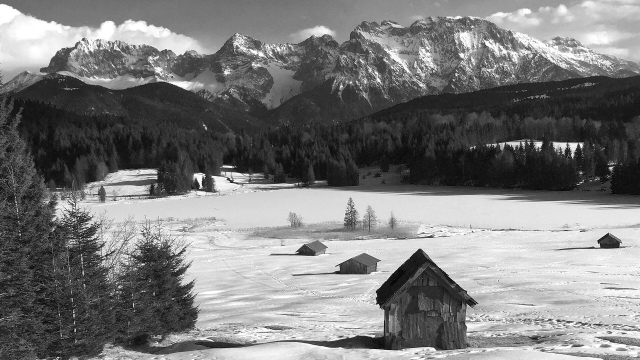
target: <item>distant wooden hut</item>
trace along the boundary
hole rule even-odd
[[[315,241],[302,246],[295,252],[300,255],[315,256],[319,255],[324,254],[327,248],[328,247],[319,241]]]
[[[419,249],[404,263],[397,269],[377,291],[377,304],[385,311],[384,326],[384,341],[386,349],[399,349],[413,347],[434,347],[442,349],[458,349],[467,347],[467,342],[465,318],[467,305],[473,307],[478,303],[472,298],[441,269],[435,264],[423,250]]]
[[[363,252],[362,254],[347,260],[335,266],[340,266],[340,274],[369,274],[377,270],[377,264],[380,260],[373,257]]]
[[[613,235],[609,233],[608,233],[602,237],[597,241],[601,248],[619,248],[622,242],[620,239]]]

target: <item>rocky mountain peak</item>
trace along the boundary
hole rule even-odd
[[[43,72],[63,72],[96,84],[112,83],[124,87],[152,81],[167,81],[192,91],[206,91],[212,100],[225,102],[229,106],[245,106],[247,111],[274,109],[298,101],[299,108],[292,105],[292,114],[298,114],[300,108],[310,107],[333,118],[357,117],[423,95],[466,92],[508,84],[557,80],[586,76],[629,76],[640,74],[640,65],[591,51],[574,39],[557,37],[545,43],[523,34],[504,29],[484,19],[472,17],[428,17],[417,21],[406,27],[392,20],[361,22],[351,33],[349,41],[339,44],[329,35],[313,36],[297,44],[266,44],[249,36],[237,33],[230,37],[216,54],[202,55],[190,50],[179,56],[168,50],[159,51],[153,47],[101,40],[83,39],[73,47],[59,50]],[[28,83],[37,77],[24,75],[20,83]]]
[[[203,57],[197,51],[193,50],[187,50],[189,51],[185,51],[185,54],[184,52],[183,56],[188,57],[195,57],[193,58],[199,57]]]
[[[558,47],[562,46],[572,48],[584,47],[582,43],[577,40],[573,38],[567,37],[556,36],[550,40],[545,41],[546,44],[550,46]]]
[[[315,47],[322,47],[337,48],[339,47],[339,43],[333,39],[332,35],[325,34],[319,37],[314,35],[303,41],[298,44],[299,45],[306,48]]]
[[[260,41],[248,36],[239,33],[235,33],[234,35],[229,38],[218,52],[220,54],[226,53],[227,54],[240,54],[245,55],[254,54],[262,49],[263,43]]]
[[[581,42],[573,38],[557,36],[553,38],[544,42],[548,46],[557,50],[564,53],[577,54],[582,54],[589,53],[593,52],[593,51],[584,46]]]

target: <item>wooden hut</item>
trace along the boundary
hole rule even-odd
[[[613,235],[609,233],[608,233],[602,237],[597,241],[601,248],[619,248],[622,242],[620,239]]]
[[[380,260],[373,257],[363,252],[362,254],[347,260],[335,266],[340,266],[340,274],[369,274],[377,270],[377,264]]]
[[[324,254],[327,248],[328,247],[319,241],[315,241],[302,246],[295,252],[300,255],[315,256],[319,255]]]
[[[442,349],[458,349],[467,347],[467,342],[465,318],[467,305],[473,307],[478,303],[472,298],[441,269],[435,264],[423,250],[419,249],[403,264],[397,269],[377,291],[377,303],[384,311],[384,341],[386,349],[399,349],[413,347],[434,347]]]

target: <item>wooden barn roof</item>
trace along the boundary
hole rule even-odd
[[[363,253],[343,262],[335,266],[338,266],[348,261],[353,260],[367,266],[372,266],[378,264],[376,263],[382,261],[380,260],[375,258],[365,253]]]
[[[597,241],[599,245],[603,240],[604,240],[608,238],[618,242],[618,243],[622,243],[622,241],[620,239],[613,235],[609,233],[608,233],[602,237]]]
[[[389,277],[377,291],[377,304],[383,307],[389,303],[399,294],[404,292],[413,282],[417,278],[426,270],[430,276],[437,280],[439,284],[445,288],[455,297],[473,307],[478,303],[467,294],[468,293],[454,281],[441,269],[432,260],[422,249],[419,249]]]
[[[319,241],[316,240],[316,241],[306,244],[305,244],[300,248],[296,251],[298,252],[305,246],[316,252],[324,250],[328,248],[328,247]]]

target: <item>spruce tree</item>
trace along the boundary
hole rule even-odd
[[[146,343],[150,336],[158,335],[163,336],[173,332],[188,330],[195,325],[199,309],[194,304],[195,293],[193,294],[194,281],[184,284],[184,276],[191,264],[185,261],[187,246],[161,229],[161,225],[148,222],[143,226],[140,239],[124,264],[125,271],[119,276],[119,323],[123,325],[120,334],[120,340],[127,343],[136,344]]]
[[[106,200],[106,189],[105,191],[104,186],[101,186],[98,192],[99,200],[101,202],[105,202]],[[152,185],[153,187],[153,184]]]
[[[208,171],[203,178],[202,183],[202,187],[204,191],[209,192],[215,192],[215,181],[214,179]]]
[[[348,201],[346,211],[345,209],[344,222],[344,227],[351,230],[355,230],[357,226],[358,220],[358,212],[355,208],[354,200],[350,197]]]
[[[53,337],[47,326],[52,314],[48,305],[49,282],[51,261],[48,250],[56,202],[46,200],[43,180],[37,175],[32,157],[27,154],[26,147],[17,130],[21,112],[14,113],[13,104],[6,101],[0,101],[0,359],[31,359],[37,355],[44,356],[44,352]]]
[[[284,173],[284,169],[282,164],[278,163],[277,162],[274,176],[274,182],[277,183],[285,183],[286,181],[286,177]]]
[[[315,182],[315,175],[312,164],[308,163],[306,166],[305,170],[303,172],[301,180],[302,180],[303,186],[308,187],[314,184]]]
[[[59,287],[57,299],[60,313],[60,344],[58,349],[60,357],[91,355],[100,353],[104,345],[113,338],[114,321],[113,317],[112,288],[108,280],[108,270],[105,265],[104,245],[98,235],[100,225],[87,210],[80,207],[77,193],[72,192],[55,231],[59,244],[62,261],[58,263],[56,270]]]
[[[388,225],[393,231],[397,226],[398,221],[397,219],[394,215],[392,211],[391,214],[388,220]]]

